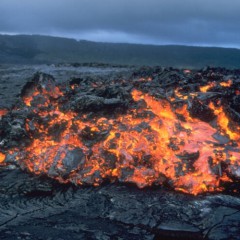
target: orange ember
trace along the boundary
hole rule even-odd
[[[25,105],[30,108],[35,98],[40,94],[44,97],[44,101],[38,103],[38,107],[32,110],[41,121],[35,121],[29,118],[26,122],[26,129],[32,141],[28,147],[18,150],[17,160],[21,166],[37,174],[45,174],[62,182],[72,182],[80,185],[87,184],[98,185],[105,179],[112,181],[121,181],[135,183],[139,188],[155,185],[160,185],[171,182],[173,188],[180,191],[193,194],[223,190],[221,182],[232,182],[229,177],[223,170],[223,163],[227,163],[230,167],[237,168],[240,162],[240,153],[227,146],[233,140],[239,147],[240,143],[240,128],[230,129],[229,120],[222,107],[217,107],[212,103],[208,104],[216,116],[216,124],[206,123],[189,115],[187,103],[183,103],[181,107],[173,107],[170,101],[155,98],[150,95],[137,90],[132,91],[132,98],[137,107],[128,109],[126,113],[112,117],[102,116],[90,118],[87,114],[81,114],[71,111],[63,111],[56,99],[64,95],[56,86],[52,92],[36,90],[29,96],[23,98]],[[181,95],[176,89],[175,93],[177,97],[185,100],[192,96]],[[200,88],[204,93],[216,83],[209,84]],[[228,140],[220,145],[216,135]],[[0,162],[4,161],[6,155],[0,154]],[[220,84],[230,84],[230,80]],[[44,122],[48,118],[48,123]]]
[[[4,109],[0,109],[0,118],[5,115],[7,114],[8,110]]]
[[[148,82],[152,81],[152,78],[150,77],[146,78],[139,78],[138,81],[141,82]]]
[[[230,87],[232,85],[232,81],[230,78],[228,81],[224,82],[220,82],[220,85],[223,87]]]
[[[213,87],[217,86],[216,85],[216,82],[211,82],[208,84],[200,87],[200,91],[202,92],[206,92]]]
[[[5,154],[4,154],[0,152],[0,164],[4,162],[5,158]]]

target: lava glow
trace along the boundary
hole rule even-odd
[[[141,188],[147,186],[169,184],[173,189],[196,195],[205,192],[219,191],[223,190],[222,183],[232,181],[221,166],[226,163],[229,171],[239,171],[240,156],[239,152],[228,146],[230,141],[234,141],[236,146],[240,146],[239,126],[234,129],[229,129],[229,121],[222,107],[210,103],[209,106],[216,116],[216,125],[192,118],[187,109],[187,103],[174,108],[169,101],[155,98],[138,90],[133,90],[131,94],[134,104],[138,107],[130,107],[125,114],[119,114],[114,117],[102,116],[91,118],[86,114],[81,114],[71,111],[62,111],[57,99],[64,95],[57,87],[50,91],[44,90],[37,90],[29,96],[22,98],[25,105],[39,118],[45,121],[35,121],[31,119],[26,119],[26,130],[31,138],[31,144],[23,148],[14,149],[17,154],[16,159],[21,167],[37,174],[45,174],[62,182],[71,182],[81,185],[86,184],[99,185],[106,179],[112,182],[117,181],[134,183]],[[227,139],[226,143],[220,145],[218,140],[213,137],[217,134]],[[43,101],[39,102],[36,108],[31,102],[40,95],[44,97]],[[201,87],[201,91],[206,92],[213,84]],[[0,152],[0,162],[4,161],[6,155]],[[176,92],[177,96],[183,99],[188,98]]]
[[[0,152],[0,163],[2,163],[5,159],[6,156],[4,156],[6,155]]]
[[[8,110],[4,109],[0,109],[0,118],[5,115],[7,114]]]

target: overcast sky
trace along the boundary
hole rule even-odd
[[[0,0],[0,33],[9,34],[39,34],[68,37],[95,41],[139,43],[162,44],[206,45],[211,46],[236,47],[240,49],[240,0]]]

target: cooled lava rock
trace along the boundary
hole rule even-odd
[[[120,107],[126,108],[127,105],[128,104],[120,99],[116,98],[105,99],[105,98],[92,95],[86,95],[84,96],[80,96],[73,100],[73,101],[71,104],[71,109],[73,109],[75,111],[100,111],[107,108],[108,111],[115,108]]]
[[[193,118],[197,118],[203,121],[209,122],[213,120],[215,118],[214,111],[208,107],[208,106],[204,104],[195,97],[194,97],[192,101],[189,104],[188,109],[190,114]]]

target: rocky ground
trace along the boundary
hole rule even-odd
[[[222,193],[210,193],[194,196],[159,187],[140,189],[133,185],[116,183],[114,184],[106,183],[98,187],[77,187],[70,184],[61,184],[46,177],[37,177],[21,170],[15,166],[11,165],[7,167],[0,167],[0,239],[46,239],[50,240],[91,239],[180,239],[207,239],[211,240],[230,239],[240,239],[240,200],[239,191],[228,189]],[[104,78],[134,78],[154,76],[156,84],[159,77],[163,80],[166,88],[179,82],[180,76],[190,81],[183,72],[171,69],[164,70],[150,69],[142,69],[137,71],[119,68],[84,68],[45,66],[36,66],[32,67],[26,66],[2,66],[0,80],[1,107],[10,108],[17,100],[25,83],[29,80],[36,71],[43,71],[54,76],[56,81],[63,82],[70,79],[89,78],[99,79]],[[206,76],[211,70],[207,69],[201,73],[207,78],[216,78],[221,75],[225,77],[234,75],[237,85],[239,73],[222,69],[214,70],[221,74]],[[144,91],[149,88],[156,96],[160,94],[153,85],[149,85],[148,81],[141,83],[137,80],[134,84]],[[194,81],[190,87],[194,88]]]
[[[84,77],[94,76],[95,78],[107,76],[110,77],[117,74],[118,75],[127,74],[129,69],[124,67],[112,67],[107,65],[105,66],[100,66],[96,65],[92,66],[74,66],[69,64],[67,65],[31,65],[33,66],[25,65],[0,65],[0,107],[11,107],[16,101],[20,93],[22,88],[27,81],[31,79],[33,75],[37,72],[42,72],[53,75],[56,80],[59,83],[69,80],[69,79],[79,77],[79,76]]]
[[[109,184],[96,188],[92,187],[81,188],[68,185],[63,185],[48,179],[34,177],[17,169],[11,170],[1,169],[0,194],[0,233],[1,239],[52,239],[56,240],[85,239],[184,239],[239,239],[240,233],[240,197],[224,194],[208,194],[196,197],[160,189],[148,189],[140,190],[135,187],[127,185]]]

